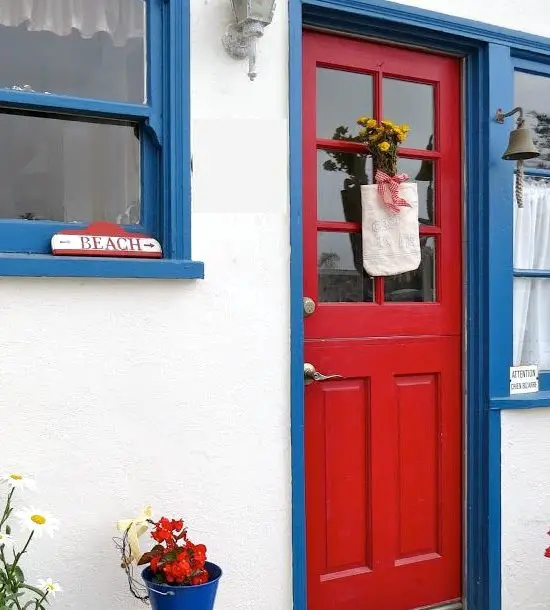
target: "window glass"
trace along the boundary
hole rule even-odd
[[[348,135],[356,136],[360,128],[355,121],[362,116],[373,116],[373,80],[371,76],[363,74],[331,69],[317,68],[317,137],[329,139],[345,139],[345,135],[340,128],[348,128]]]
[[[524,161],[527,166],[550,169],[550,78],[516,71],[514,80],[515,84],[515,105],[523,107],[527,125],[532,129],[535,143],[541,153],[540,157]]]
[[[548,315],[550,300],[550,179],[536,179],[527,177],[525,182],[523,207],[519,208],[514,204],[514,268],[520,269],[548,271],[549,278],[527,278],[515,277],[514,282],[514,364],[538,364],[541,369],[550,371],[550,319]]]
[[[58,94],[125,102],[143,103],[146,95],[145,88],[145,0],[118,0],[114,3],[103,0],[87,0],[80,2],[69,2],[65,0],[42,0],[35,2],[0,0],[0,56],[4,59],[0,63],[0,87],[25,91]]]
[[[550,370],[550,316],[548,315],[550,299],[550,278],[524,278],[516,277],[514,281],[514,365],[524,365],[537,364],[541,370]]]
[[[0,113],[0,132],[3,136],[0,151],[0,218],[18,218],[32,220],[52,220],[66,222],[102,220],[127,224],[140,223],[140,145],[134,125],[122,124],[93,123]]]
[[[403,147],[420,149],[431,148],[433,143],[434,125],[434,89],[432,85],[416,83],[389,78],[383,78],[383,118],[388,119],[395,123],[408,124],[411,130]]]

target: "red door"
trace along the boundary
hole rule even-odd
[[[303,75],[304,109],[304,295],[315,303],[314,313],[305,313],[305,358],[319,373],[341,377],[305,384],[306,410],[305,418],[308,593],[308,610],[406,610],[461,599],[462,456],[461,313],[461,117],[460,61],[454,58],[305,31]],[[400,169],[418,183],[421,224],[422,263],[418,271],[389,278],[370,279],[362,269],[360,230],[360,185],[372,182],[372,173],[362,147],[345,139],[361,115],[410,124],[411,130],[400,160]]]

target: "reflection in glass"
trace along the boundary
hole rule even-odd
[[[435,223],[435,215],[434,210],[435,202],[434,189],[435,185],[434,180],[434,162],[427,160],[422,161],[413,159],[400,158],[398,161],[398,172],[409,175],[409,181],[416,181],[417,185],[419,202],[419,220],[421,224],[432,225]]]
[[[324,220],[343,221],[361,223],[361,198],[360,185],[369,184],[367,173],[372,174],[366,156],[343,152],[318,150],[317,189],[317,200],[318,218]]]
[[[132,125],[90,123],[29,116],[0,114],[0,130],[3,144],[0,148],[0,218],[21,218],[31,220],[52,220],[65,222],[102,220],[127,224],[140,223],[140,144]]]
[[[372,280],[363,269],[362,256],[361,233],[318,232],[318,297],[320,302],[372,302],[374,297],[374,285]]]
[[[515,106],[523,106],[527,126],[532,130],[535,143],[541,155],[537,158],[526,160],[524,165],[546,169],[550,169],[550,78],[516,71],[514,79],[515,83]]]
[[[420,239],[421,249],[421,262],[420,266],[417,270],[394,276],[384,278],[384,297],[387,302],[432,302],[436,301],[436,294],[435,273],[436,263],[435,238],[431,237],[424,237]]]
[[[358,131],[357,119],[363,116],[372,116],[373,110],[373,94],[372,77],[368,75],[323,68],[317,68],[317,138],[342,139],[339,135],[335,137],[336,130],[340,127],[348,127],[350,135],[356,135]]]
[[[433,86],[429,85],[398,80],[394,79],[383,78],[383,118],[399,124],[408,124],[411,129],[403,146],[409,148],[426,149],[434,130],[434,95]]]
[[[53,3],[41,0],[45,7],[33,11],[15,10],[15,4],[0,9],[0,56],[9,60],[0,62],[0,87],[33,92],[50,93],[142,104],[145,100],[145,0],[117,0],[117,11],[95,6],[95,1]]]

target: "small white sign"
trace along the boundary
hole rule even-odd
[[[539,371],[537,365],[527,365],[525,366],[520,366],[510,367],[510,394],[521,394],[535,392],[539,392]]]

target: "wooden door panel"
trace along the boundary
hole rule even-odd
[[[305,445],[307,533],[308,610],[408,610],[461,598],[462,452],[462,384],[460,62],[455,58],[305,31],[303,73],[303,152],[304,294],[317,301],[316,311],[305,319],[305,359],[321,373],[342,375],[340,379],[314,383],[305,387]],[[410,98],[404,104],[394,91],[413,91],[424,91],[415,111],[422,126],[412,139],[416,148],[401,150],[402,157],[416,162],[413,180],[430,182],[425,191],[425,221],[420,231],[425,243],[430,242],[428,265],[421,269],[420,285],[411,285],[406,277],[366,279],[360,265],[360,185],[367,179],[365,149],[358,144],[327,139],[332,128],[349,121],[362,105],[370,117],[398,120],[384,115],[385,109],[412,114]],[[345,90],[326,85],[336,72]],[[328,151],[337,152],[333,165],[324,166]],[[423,147],[427,135],[432,146]],[[325,171],[333,172],[328,183]]]
[[[309,588],[314,609],[350,610],[364,607],[365,600],[384,600],[384,610],[404,610],[460,597],[461,568],[460,559],[461,532],[460,523],[461,456],[460,337],[400,339],[397,351],[393,341],[357,341],[352,351],[347,341],[307,342],[305,358],[323,372],[342,374],[344,379],[314,384],[306,388],[306,447]],[[392,588],[401,592],[392,602]]]

